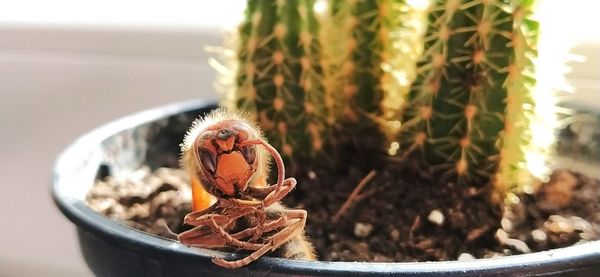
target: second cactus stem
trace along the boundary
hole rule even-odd
[[[433,173],[475,186],[482,187],[493,181],[503,186],[501,190],[518,182],[524,170],[525,151],[529,142],[527,131],[534,104],[530,93],[534,82],[531,77],[532,65],[531,58],[535,56],[534,43],[537,25],[529,19],[532,1],[481,1],[453,0],[445,1],[435,0],[428,17],[429,26],[425,38],[425,49],[418,65],[417,76],[403,109],[401,133],[398,140],[402,157],[420,159]]]
[[[371,0],[355,1],[332,0],[329,4],[329,10],[326,19],[322,21],[324,26],[323,43],[325,90],[325,103],[328,113],[327,123],[332,126],[335,133],[334,138],[338,159],[345,155],[367,157],[375,161],[380,160],[384,152],[386,138],[381,126],[385,123],[383,101],[386,96],[385,89],[392,87],[393,78],[389,78],[389,73],[384,71],[382,65],[394,56],[394,50],[390,38],[391,21],[395,19],[398,1],[375,1]]]
[[[314,17],[313,0],[292,0],[288,1],[250,0],[246,11],[245,20],[239,31],[240,44],[238,54],[237,90],[234,97],[237,107],[251,112],[256,115],[259,123],[271,143],[278,148],[287,159],[314,157],[323,147],[322,133],[323,129],[323,93],[321,71],[319,60],[318,26]]]

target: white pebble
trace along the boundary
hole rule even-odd
[[[437,225],[442,225],[444,222],[445,218],[442,212],[438,210],[432,210],[428,216],[428,220],[433,223]]]
[[[511,239],[508,234],[502,229],[498,229],[496,233],[496,237],[501,244],[513,247],[514,248],[518,251],[522,253],[530,253],[531,251],[527,244],[524,242],[520,240],[516,239]]]
[[[593,227],[592,227],[591,223],[580,217],[575,216],[571,216],[569,219],[569,220],[572,224],[573,227],[577,230],[583,231],[584,232],[592,230]]]
[[[501,221],[501,225],[502,229],[508,232],[512,231],[513,226],[512,222],[508,219],[507,218],[503,218]]]
[[[475,260],[475,257],[472,255],[468,253],[461,253],[458,258],[458,261],[464,261]]]
[[[396,229],[394,229],[390,231],[390,235],[392,239],[392,240],[397,241],[400,237],[400,231]]]
[[[571,222],[567,219],[559,215],[552,215],[547,219],[549,220],[544,223],[544,227],[545,227],[550,231],[554,233],[571,233],[575,231],[575,229]]]
[[[538,242],[545,242],[547,239],[547,234],[543,231],[539,229],[535,229],[537,230],[533,230],[531,233],[533,239]]]
[[[356,223],[354,230],[354,232],[355,236],[363,238],[369,236],[373,229],[373,225],[372,224],[364,223]]]

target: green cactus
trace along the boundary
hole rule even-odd
[[[383,160],[383,155],[387,141],[393,140],[393,127],[397,120],[397,108],[407,93],[409,83],[406,76],[412,75],[418,52],[419,29],[414,26],[419,14],[402,0],[357,0],[353,1],[331,0],[327,14],[320,21],[323,27],[322,35],[325,94],[325,104],[327,112],[327,124],[333,128],[335,144],[339,149],[332,150],[338,154],[338,159],[346,155],[369,157],[367,164]]]
[[[329,0],[327,13],[321,14],[314,12],[314,0],[273,1],[263,0],[249,0],[244,22],[239,30],[239,44],[235,64],[235,87],[230,95],[235,107],[249,110],[256,118],[270,140],[288,158],[313,158],[327,146],[342,147],[327,150],[343,160],[345,154],[370,158],[368,163],[385,160],[382,154],[390,137],[394,140],[388,153],[428,169],[430,174],[441,174],[442,180],[456,180],[482,187],[492,181],[502,193],[518,184],[528,183],[530,175],[527,167],[537,157],[543,165],[543,154],[547,145],[537,145],[533,129],[543,129],[546,136],[553,134],[540,120],[540,107],[549,103],[537,103],[532,89],[535,85],[532,59],[536,57],[537,23],[531,19],[533,0],[463,0],[433,1],[426,18],[421,11],[401,0]],[[401,132],[393,133],[398,125]]]
[[[497,183],[500,192],[518,183],[523,176],[527,176],[524,164],[531,136],[529,129],[534,106],[532,91],[535,81],[532,77],[532,59],[536,54],[534,47],[538,25],[529,18],[533,1],[486,1],[456,0],[442,1],[436,0],[428,16],[429,25],[425,38],[425,50],[418,64],[417,75],[403,110],[401,131],[398,139],[400,146],[399,155],[406,159],[410,157],[421,159],[422,163],[445,177],[450,177],[474,186],[483,187],[491,181]]]
[[[352,154],[369,145],[376,149],[383,149],[384,137],[379,124],[383,115],[382,104],[384,97],[382,78],[385,74],[381,66],[386,54],[389,33],[384,27],[388,1],[348,1],[334,0],[330,2],[328,16],[322,21],[325,31],[322,40],[324,57],[325,103],[328,112],[327,123],[336,131],[336,146],[344,148],[336,152]],[[348,138],[360,138],[350,142]]]
[[[312,157],[324,147],[321,135],[323,128],[323,104],[322,71],[319,63],[320,51],[318,36],[319,29],[314,14],[314,0],[273,1],[269,0],[249,0],[245,16],[245,20],[239,30],[239,48],[238,52],[236,86],[233,97],[236,108],[252,111],[270,142],[283,152],[286,159],[304,155]]]

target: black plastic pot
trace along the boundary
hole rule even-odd
[[[222,252],[186,247],[177,242],[150,235],[115,222],[93,211],[84,204],[84,197],[96,178],[133,169],[145,163],[154,168],[162,166],[177,166],[178,146],[191,121],[198,116],[214,108],[215,104],[199,101],[171,105],[139,113],[116,121],[83,136],[64,151],[56,163],[52,191],[55,202],[60,209],[77,227],[81,250],[90,269],[98,276],[227,276],[235,275],[282,276],[503,276],[600,276],[600,241],[592,242],[556,250],[501,258],[454,262],[365,263],[361,262],[308,262],[264,257],[246,267],[234,270],[223,269],[211,263],[211,256],[233,258],[237,255]]]

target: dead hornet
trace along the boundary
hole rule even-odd
[[[250,255],[240,260],[229,261],[219,258],[211,259],[215,264],[228,268],[237,268],[248,264],[269,252],[277,250],[276,254],[280,257],[307,260],[316,260],[314,249],[305,237],[304,232],[307,216],[307,211],[298,209],[288,209],[278,203],[284,197],[295,187],[297,182],[294,178],[285,178],[284,163],[278,152],[266,142],[257,126],[246,119],[245,115],[228,111],[223,109],[219,109],[196,121],[188,132],[182,145],[182,165],[191,175],[193,199],[193,211],[185,216],[184,223],[195,227],[178,235],[179,241],[186,245],[214,249],[228,249],[253,251]],[[273,157],[278,171],[278,178],[276,185],[267,185],[266,181],[269,171],[269,155]]]

